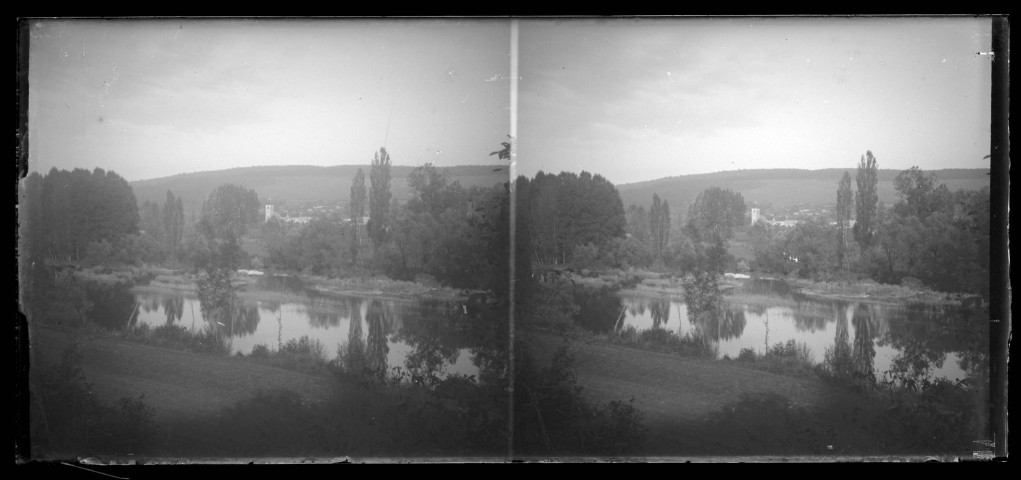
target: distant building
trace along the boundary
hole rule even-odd
[[[265,219],[264,221],[268,222],[269,220],[275,216],[274,211],[274,206],[269,204],[265,205]]]
[[[308,224],[312,219],[312,217],[306,216],[302,216],[298,217],[283,217],[282,219],[286,222],[290,223],[303,224]]]
[[[759,219],[760,217],[760,209],[758,208],[752,208],[751,211],[751,225],[755,225]]]

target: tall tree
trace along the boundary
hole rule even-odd
[[[866,155],[861,157],[856,176],[857,191],[855,197],[855,206],[856,220],[853,230],[854,236],[862,251],[866,251],[874,244],[877,232],[878,199],[877,184],[878,180],[877,175],[878,169],[876,160],[871,151],[867,151]]]
[[[61,258],[66,261],[77,260],[86,252],[91,242],[106,241],[112,244],[123,240],[130,235],[137,234],[140,220],[139,209],[131,186],[115,172],[97,168],[91,172],[84,169],[76,169],[70,172],[53,168],[42,180],[38,193],[40,208],[37,226],[42,229],[39,233],[51,258],[56,259]]]
[[[611,239],[624,237],[627,223],[622,202],[616,188],[602,176],[582,171],[580,175],[565,171],[557,175],[546,174],[540,171],[528,184],[522,184],[522,191],[527,197],[519,201],[527,215],[527,230],[535,261],[539,263],[559,264],[567,262],[572,255],[575,247],[590,243],[602,249]]]
[[[237,268],[240,261],[240,243],[243,236],[247,233],[248,225],[259,219],[260,203],[256,193],[247,188],[231,184],[224,184],[215,189],[202,207],[202,217],[198,225],[199,231],[205,236],[215,256],[210,260],[209,265],[217,267],[224,267],[232,271]]]
[[[184,220],[183,203],[179,197],[175,197],[172,191],[168,190],[162,212],[163,218],[163,230],[166,243],[170,252],[174,252],[180,243],[183,236]]]
[[[390,206],[392,197],[390,187],[390,170],[391,162],[390,157],[385,148],[381,148],[374,156],[370,171],[370,179],[371,189],[369,199],[369,208],[370,218],[367,226],[369,235],[375,247],[378,248],[386,241],[390,224]]]
[[[357,223],[364,216],[367,196],[365,181],[365,176],[361,168],[359,168],[353,180],[350,192],[350,216],[352,221]]]
[[[350,193],[350,215],[352,222],[352,238],[350,243],[352,263],[357,261],[359,241],[358,226],[364,216],[367,197],[365,182],[365,176],[362,169],[359,168],[353,180]]]
[[[837,202],[836,211],[838,231],[838,264],[841,269],[845,268],[847,252],[847,230],[850,220],[852,208],[853,195],[851,189],[851,180],[848,172],[845,171],[840,181],[837,193]]]
[[[670,225],[671,221],[668,202],[659,198],[658,194],[653,194],[653,202],[649,214],[649,221],[651,236],[652,249],[657,259],[662,257],[669,235]]]
[[[650,223],[644,206],[636,206],[632,204],[627,210],[626,215],[628,229],[627,233],[629,233],[633,239],[644,244],[649,245],[650,235]]]
[[[722,274],[728,241],[733,235],[734,228],[744,223],[744,217],[746,206],[741,194],[717,187],[710,187],[699,194],[690,208],[686,228],[689,235],[700,243],[705,255],[700,255],[708,262],[707,269]]]
[[[161,239],[165,238],[165,215],[163,209],[159,204],[149,201],[145,201],[142,205],[140,209],[141,222],[140,226],[144,233],[156,239]]]
[[[948,213],[951,208],[951,194],[945,184],[937,184],[937,176],[931,172],[927,174],[915,165],[911,169],[900,172],[894,180],[894,186],[901,200],[895,206],[895,212],[900,215],[907,216],[915,216],[924,221],[932,214],[941,211]]]

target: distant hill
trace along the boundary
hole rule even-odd
[[[673,214],[685,212],[698,194],[707,188],[715,186],[741,193],[749,206],[753,203],[770,206],[774,209],[782,209],[800,205],[825,207],[836,204],[836,193],[840,179],[845,171],[850,174],[852,181],[852,190],[857,190],[854,181],[857,168],[812,170],[790,169],[769,169],[743,170],[670,177],[645,182],[617,185],[625,208],[633,204],[648,207],[652,202],[652,197],[655,193],[669,202]],[[990,184],[989,169],[945,169],[932,171],[937,175],[937,182],[946,184],[951,191],[959,189],[977,190]],[[878,188],[879,200],[890,206],[898,200],[893,181],[902,170],[880,169],[878,173]]]
[[[292,205],[308,202],[348,204],[353,179],[359,168],[363,169],[368,187],[370,165],[342,165],[329,167],[317,166],[258,166],[183,174],[167,177],[131,182],[138,204],[150,201],[161,204],[165,201],[167,189],[182,197],[186,215],[190,219],[193,212],[197,216],[202,204],[213,190],[221,184],[230,183],[244,186],[255,191],[263,203],[277,204],[285,202]],[[508,180],[507,166],[497,165],[467,165],[450,167],[437,167],[452,181],[458,181],[464,187],[490,187]],[[409,166],[391,166],[391,191],[395,198],[402,201],[406,200],[410,193],[406,178],[415,167]]]

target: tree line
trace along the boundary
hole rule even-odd
[[[108,251],[130,252],[140,240],[138,234],[139,214],[133,190],[125,180],[113,171],[77,169],[70,171],[53,168],[45,176],[33,171],[24,181],[24,202],[19,206],[22,241],[22,255],[29,255],[36,261],[71,263],[83,260],[97,244],[105,244]]]
[[[751,236],[756,268],[762,271],[822,279],[862,277],[885,283],[925,286],[941,291],[987,294],[989,265],[989,189],[952,191],[944,184],[940,184],[935,174],[913,167],[898,174],[893,182],[899,199],[893,206],[887,206],[878,200],[877,189],[878,161],[869,150],[860,159],[854,181],[857,190],[852,192],[850,174],[845,172],[837,185],[835,226],[823,221],[803,222],[790,229],[776,228],[760,222],[752,227]]]

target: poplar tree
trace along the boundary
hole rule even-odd
[[[877,186],[877,162],[871,151],[867,151],[865,156],[861,157],[856,176],[857,191],[855,195],[855,204],[856,222],[853,228],[854,237],[863,252],[869,249],[875,242],[877,231],[878,199]]]
[[[390,157],[385,148],[381,147],[379,152],[375,153],[370,172],[370,182],[371,190],[369,196],[369,209],[370,217],[367,227],[370,238],[377,249],[386,241],[389,228],[390,220],[391,191],[390,186],[390,170],[391,162]]]

